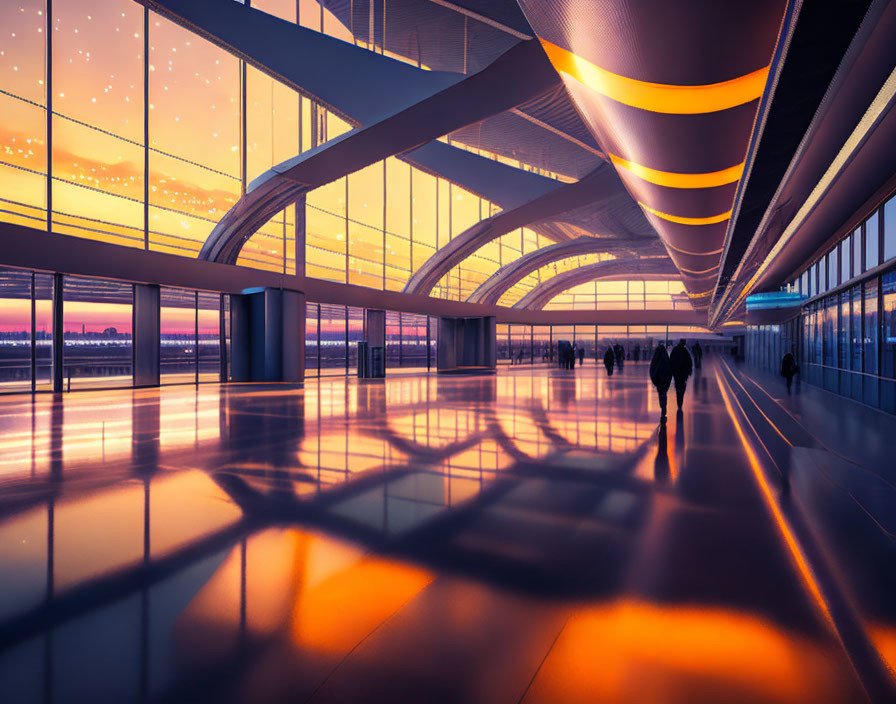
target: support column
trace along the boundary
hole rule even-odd
[[[63,322],[63,274],[55,273],[53,280],[53,298],[52,302],[53,310],[52,323],[53,329],[52,346],[53,391],[60,394],[64,389],[64,331]]]
[[[302,292],[283,289],[264,288],[251,290],[231,297],[231,368],[233,381],[300,382],[304,380],[305,296]]]
[[[358,374],[360,378],[381,378],[385,376],[386,313],[384,310],[374,309],[364,309],[364,344],[359,345],[358,363],[359,367]]]
[[[451,318],[440,318],[438,346],[438,372],[454,372],[495,370],[497,360],[496,321],[494,315],[485,317]]]
[[[160,382],[160,286],[151,284],[134,284],[133,344],[134,354],[134,364],[133,377],[135,386],[158,386]]]
[[[486,316],[484,319],[484,334],[483,338],[484,350],[484,366],[491,368],[496,368],[497,364],[497,357],[496,338],[497,332],[495,316]]]

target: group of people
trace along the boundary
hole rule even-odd
[[[578,358],[580,367],[583,365],[585,353],[584,347],[580,346],[576,346],[565,340],[561,340],[558,344],[558,356],[559,366],[564,369],[574,369],[576,359]]]
[[[603,360],[605,367],[609,376],[612,376],[615,365],[621,372],[626,355],[624,348],[618,343],[607,347]]]
[[[685,339],[681,339],[669,355],[666,349],[666,345],[661,343],[657,346],[650,364],[649,373],[651,381],[657,389],[661,411],[661,422],[665,422],[667,415],[667,393],[674,379],[678,412],[682,411],[688,379],[695,368],[700,369],[702,362],[702,347],[696,342],[693,349],[693,358],[687,348]]]

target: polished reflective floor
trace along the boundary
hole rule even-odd
[[[0,698],[12,702],[736,702],[887,702],[896,658],[896,572],[893,543],[896,471],[887,457],[896,420],[805,386],[789,395],[779,380],[711,358],[690,382],[683,413],[661,426],[645,363],[629,363],[611,378],[593,365],[571,371],[521,367],[478,378],[407,375],[367,384],[344,378],[309,380],[303,389],[276,385],[214,385],[0,397]]]

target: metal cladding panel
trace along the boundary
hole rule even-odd
[[[581,0],[562,0],[550,3],[520,0],[521,6],[590,130],[619,172],[625,186],[646,213],[680,270],[693,305],[702,308],[708,304],[738,183],[742,175],[748,145],[786,6],[785,0],[760,0],[748,3],[689,0],[672,3],[662,0],[610,0],[598,3]]]
[[[558,44],[564,42],[578,54],[613,73],[642,81],[674,85],[702,85],[721,82],[752,71],[768,62],[784,8],[784,0],[751,0],[747,2],[728,2],[716,0],[605,0],[598,2],[587,0],[559,0],[552,2],[537,0],[519,0],[534,31],[542,38]]]

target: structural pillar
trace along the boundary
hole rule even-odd
[[[438,372],[478,371],[495,369],[497,361],[496,336],[496,321],[494,315],[484,317],[440,318],[438,345]]]
[[[53,308],[52,323],[53,328],[52,343],[53,392],[59,393],[64,390],[64,346],[63,278],[62,274],[56,273],[53,278],[53,294],[52,304]]]
[[[133,378],[135,386],[157,386],[160,382],[160,286],[151,284],[134,284],[133,340],[134,360]]]
[[[231,297],[231,368],[233,381],[299,382],[304,380],[305,296],[302,292],[284,289],[264,288],[248,290]]]

